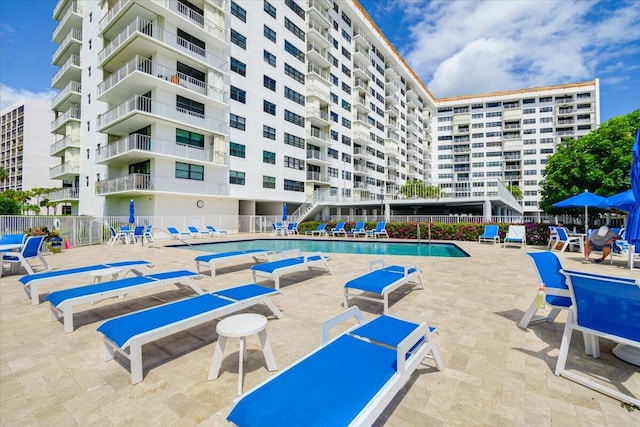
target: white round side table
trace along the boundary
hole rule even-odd
[[[268,371],[273,371],[277,369],[275,359],[272,352],[266,331],[267,319],[265,316],[254,313],[242,313],[225,318],[217,324],[216,330],[218,338],[209,373],[208,380],[217,379],[224,354],[227,338],[240,338],[239,361],[238,395],[242,393],[243,375],[243,361],[247,359],[246,348],[246,337],[257,334],[259,338]]]

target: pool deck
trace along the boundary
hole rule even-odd
[[[435,370],[430,360],[420,367],[374,425],[381,426],[438,426],[442,425],[533,426],[557,425],[640,426],[640,411],[628,412],[618,401],[553,374],[566,316],[563,312],[554,323],[535,324],[525,331],[516,326],[537,291],[538,280],[531,262],[522,249],[472,242],[454,242],[472,256],[468,258],[384,256],[388,264],[416,265],[423,271],[424,289],[408,289],[390,298],[390,314],[415,322],[425,321],[438,328],[437,342],[446,368],[442,371]],[[137,425],[224,426],[236,395],[238,365],[237,340],[229,341],[218,380],[206,381],[216,341],[215,321],[144,346],[144,382],[131,386],[127,360],[121,357],[103,362],[102,335],[95,331],[102,321],[121,314],[189,296],[190,292],[169,286],[130,296],[123,300],[111,299],[80,307],[74,318],[75,332],[64,335],[60,322],[51,322],[48,305],[31,306],[15,274],[0,277],[0,425],[92,426]],[[330,254],[334,275],[304,271],[281,278],[281,294],[272,299],[285,316],[280,320],[270,315],[267,329],[278,368],[283,369],[320,345],[320,322],[342,311],[343,283],[367,271],[368,262],[381,256],[369,255]],[[81,247],[46,256],[53,270],[117,260],[146,259],[156,264],[152,272],[195,268],[194,257],[202,252],[163,247],[177,242],[168,240],[150,244]],[[640,395],[640,369],[617,359],[611,352],[612,342],[601,339],[601,359],[584,357],[581,334],[574,334],[567,366],[599,374],[614,381],[619,388]],[[214,290],[252,282],[248,264],[243,260],[220,264],[215,279],[208,276],[196,283],[203,289]],[[640,277],[640,270],[629,271],[622,256],[615,257],[614,264],[581,264],[582,255],[574,252],[559,254],[565,268],[625,277]],[[267,371],[256,337],[249,337],[248,359],[245,363],[244,392],[273,375]],[[67,283],[43,287],[42,292],[90,283],[88,276],[70,278]],[[368,320],[381,313],[381,305],[356,300]],[[232,236],[210,239],[214,242],[242,238],[269,237],[265,235]],[[547,249],[542,247],[528,247],[528,251]],[[34,262],[37,272],[43,268]]]

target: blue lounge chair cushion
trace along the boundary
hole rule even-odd
[[[272,289],[268,288],[255,284],[248,284],[246,285],[240,286],[223,290],[211,292],[216,296],[220,296],[238,301],[262,295],[271,294],[277,293]]]
[[[134,277],[84,286],[52,292],[45,297],[45,300],[56,306],[67,300],[87,295],[91,295],[123,288],[139,285],[155,281],[153,279],[143,276]]]
[[[404,276],[404,268],[401,266],[388,266],[368,273],[353,279],[345,283],[344,287],[349,288],[358,289],[363,291],[381,294],[385,287],[395,282]],[[414,273],[417,270],[413,267],[408,269],[408,274]]]
[[[291,258],[287,258],[256,265],[252,266],[250,270],[255,270],[270,273],[282,268],[304,263],[304,257],[295,257]],[[318,255],[307,257],[307,261],[317,261],[323,259]]]
[[[395,347],[413,331],[419,326],[418,324],[390,317],[385,314],[357,328],[350,333],[379,342],[390,346]]]
[[[323,425],[330,426],[347,425],[361,410],[396,372],[396,350],[371,344],[347,335],[343,335],[319,351],[311,355],[291,369],[274,378],[270,382],[255,390],[239,401],[228,416],[228,420],[240,426],[312,426]],[[291,390],[306,390],[307,392],[291,395]],[[354,361],[354,355],[363,356]],[[257,406],[260,411],[253,411]]]
[[[180,278],[200,276],[199,274],[188,270],[174,270],[176,271],[171,271],[152,274],[145,276],[157,280],[167,280],[173,278]]]
[[[100,326],[97,330],[102,333],[121,348],[132,338],[139,334],[173,323],[196,316],[200,314],[234,303],[230,301],[208,294],[204,294],[198,296],[175,302],[155,307],[151,309],[133,313],[107,321]]]
[[[214,259],[224,258],[229,257],[246,254],[262,252],[270,252],[263,249],[248,249],[246,250],[242,250],[226,252],[222,253],[208,254],[197,256],[194,261],[208,262]]]

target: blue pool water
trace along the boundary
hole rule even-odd
[[[263,249],[278,252],[291,249],[298,249],[303,252],[343,253],[356,254],[397,255],[443,257],[469,257],[467,253],[454,244],[448,243],[392,243],[376,241],[361,241],[290,239],[256,239],[240,241],[219,243],[195,244],[188,246],[175,246],[185,249],[217,253],[250,249]]]

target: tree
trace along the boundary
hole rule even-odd
[[[604,123],[597,129],[578,139],[573,139],[561,142],[556,148],[556,153],[550,156],[546,165],[544,180],[541,184],[541,199],[540,206],[545,212],[553,213],[552,204],[577,194],[585,190],[604,196],[608,196],[630,189],[629,173],[632,161],[632,148],[637,130],[640,126],[640,109],[626,115],[613,118]]]
[[[2,167],[0,167],[0,182],[3,181],[8,178],[8,172]]]
[[[519,186],[515,185],[508,184],[506,187],[514,197],[517,200],[521,200],[523,196],[523,194],[522,190]]]
[[[409,180],[400,188],[398,193],[405,196],[409,198],[439,198],[442,194],[442,190],[438,186],[434,186],[428,185],[419,180]]]
[[[19,203],[12,198],[4,196],[3,192],[0,196],[0,215],[20,215],[21,211],[21,207]]]

